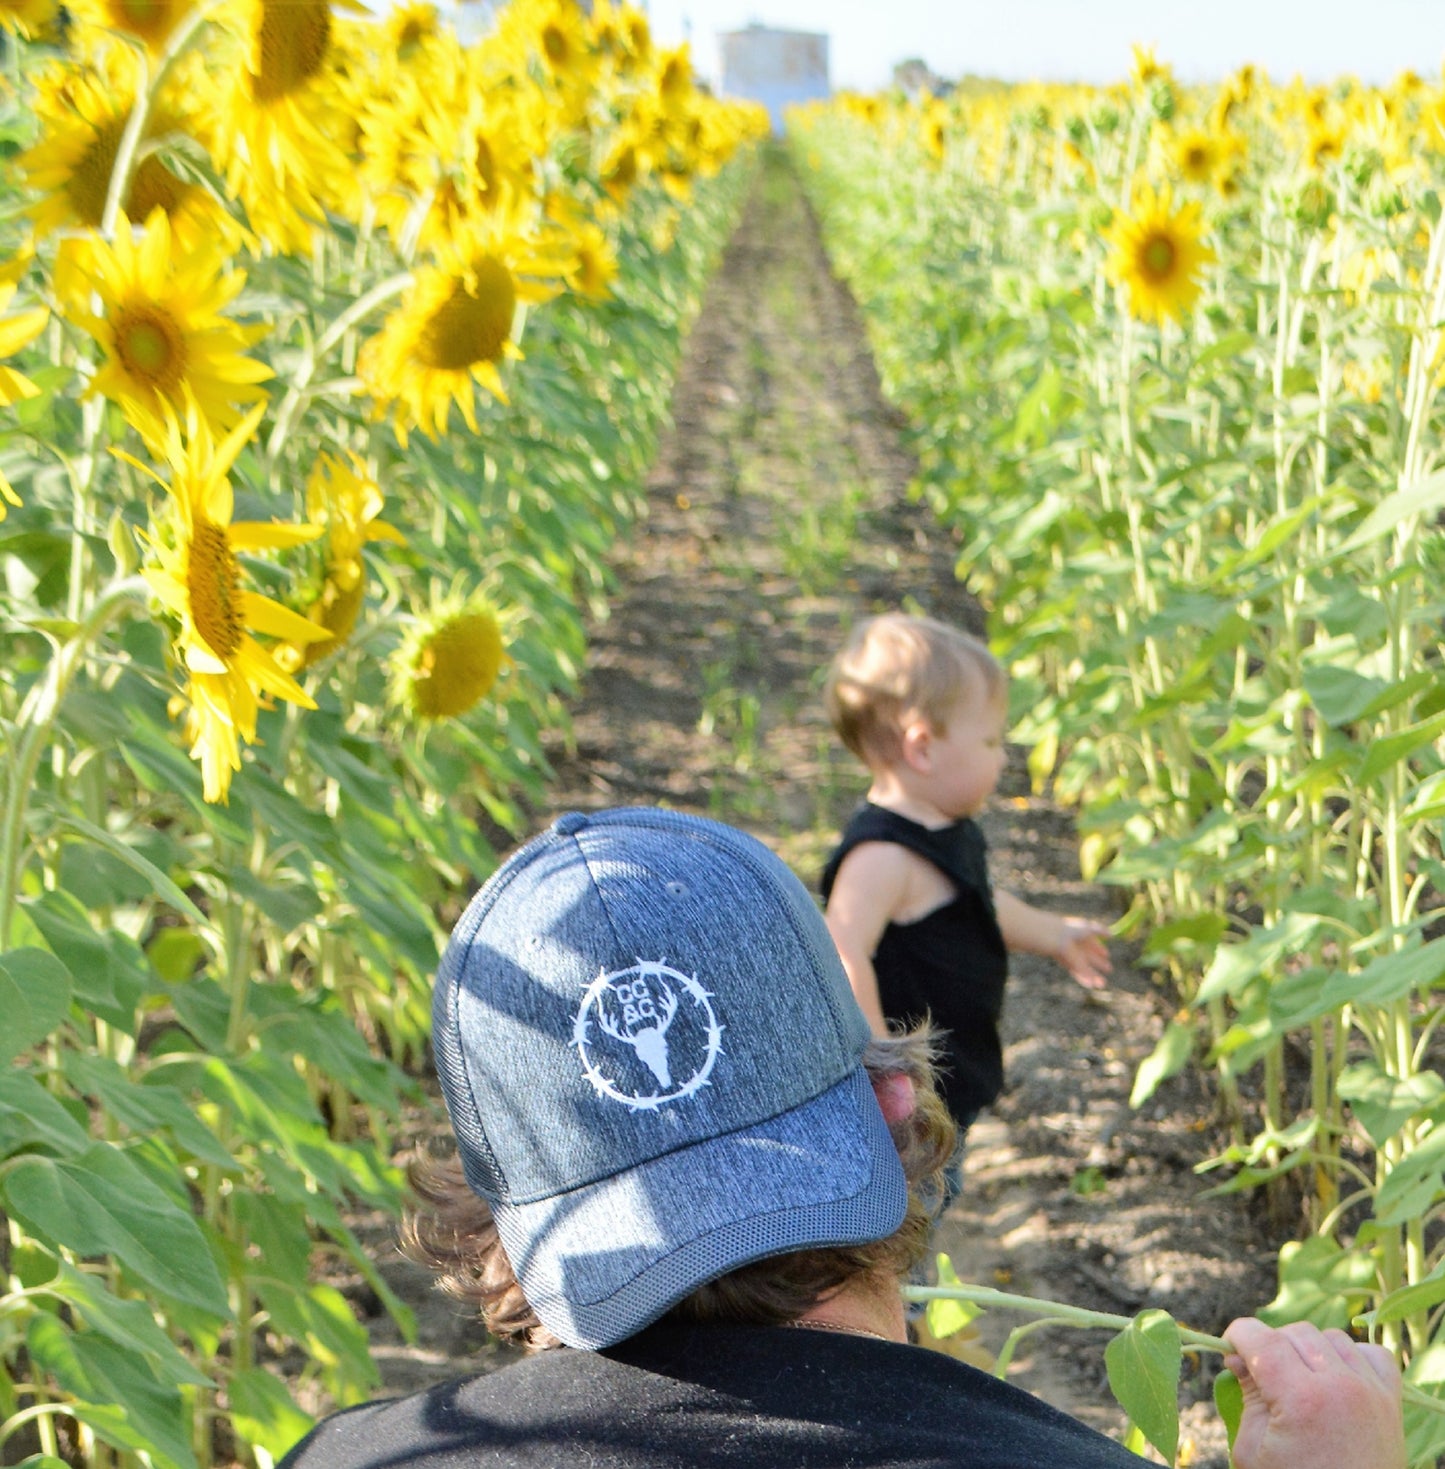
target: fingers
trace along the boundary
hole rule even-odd
[[[1067,944],[1062,958],[1072,977],[1084,987],[1092,989],[1104,988],[1105,977],[1112,972],[1112,962],[1106,948],[1093,935],[1081,938],[1076,936]]]
[[[1381,1347],[1359,1343],[1337,1328],[1323,1330],[1307,1322],[1296,1322],[1274,1329],[1253,1318],[1243,1318],[1229,1324],[1224,1337],[1234,1351],[1234,1357],[1267,1396],[1300,1380],[1302,1376],[1344,1372],[1394,1388],[1399,1382],[1399,1367],[1393,1355]],[[1243,1376],[1236,1367],[1230,1366],[1237,1376]]]
[[[1398,1391],[1401,1383],[1401,1373],[1398,1359],[1386,1348],[1376,1343],[1358,1344],[1357,1350],[1372,1372],[1387,1386]]]

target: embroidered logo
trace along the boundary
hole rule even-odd
[[[637,1110],[651,1110],[692,1095],[706,1085],[721,1048],[722,1025],[718,1023],[710,994],[694,976],[689,976],[661,961],[639,961],[629,968],[599,975],[585,991],[574,1024],[573,1036],[586,1076],[598,1092]]]

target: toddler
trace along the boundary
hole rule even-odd
[[[989,884],[984,836],[973,818],[997,785],[1005,760],[1008,677],[980,640],[931,618],[886,613],[856,627],[830,669],[825,694],[829,715],[844,744],[868,767],[872,780],[864,802],[850,820],[822,875],[826,920],[861,1008],[877,1036],[928,1018],[944,1032],[940,1087],[962,1134],[1002,1089],[1004,1079],[999,1024],[1011,950],[1054,957],[1085,989],[1101,988],[1111,968],[1102,924],[1037,908]],[[958,1191],[955,1169],[948,1192]]]

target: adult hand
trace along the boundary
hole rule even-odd
[[[1112,963],[1104,940],[1109,931],[1107,925],[1078,917],[1063,917],[1057,959],[1075,980],[1086,989],[1097,990],[1105,987],[1106,977],[1112,970]]]
[[[1341,1329],[1322,1330],[1308,1323],[1294,1323],[1275,1329],[1251,1317],[1233,1321],[1224,1334],[1233,1351],[1224,1359],[1243,1389],[1244,1408],[1234,1447],[1235,1469],[1406,1469],[1400,1370],[1393,1355],[1383,1347],[1355,1342]]]

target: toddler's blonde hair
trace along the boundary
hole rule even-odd
[[[832,663],[823,695],[829,718],[846,747],[870,768],[891,765],[901,759],[903,731],[911,718],[923,717],[939,733],[962,698],[979,691],[989,702],[1007,697],[1007,674],[981,639],[933,618],[888,612],[857,624]]]

